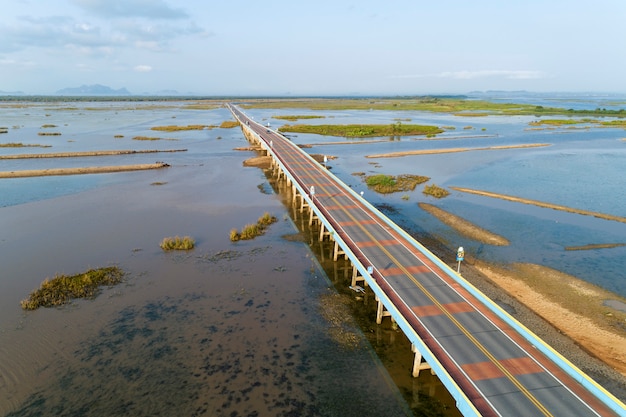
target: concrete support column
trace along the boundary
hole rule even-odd
[[[391,313],[385,309],[384,305],[378,297],[375,298],[378,304],[377,306],[377,310],[376,323],[381,325],[383,317],[387,316],[391,317]]]
[[[363,286],[368,286],[367,282],[363,276],[362,276],[354,264],[352,267],[352,277],[351,286],[355,286],[359,283],[363,283]]]
[[[345,253],[341,248],[336,240],[335,239],[334,246],[334,251],[333,260],[336,262],[339,256],[340,255],[345,255]]]
[[[423,361],[423,357],[421,353],[413,343],[411,346],[411,351],[415,353],[412,374],[413,377],[417,378],[421,370],[430,369],[433,376],[434,372],[431,367],[427,362]]]

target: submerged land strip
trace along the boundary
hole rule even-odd
[[[577,209],[565,206],[528,199],[485,191],[471,189],[459,187],[451,187],[450,188],[457,191],[489,197],[526,204],[572,213],[590,216],[607,220],[616,221],[626,223],[626,217],[617,216],[603,213],[585,210]]]
[[[72,175],[121,172],[127,171],[148,170],[169,167],[168,163],[160,162],[149,164],[140,164],[130,165],[108,166],[88,167],[66,168],[59,168],[36,170],[4,171],[0,171],[0,178],[19,178],[28,177],[49,176]]]
[[[462,147],[464,148],[446,148],[434,149],[416,150],[395,152],[380,154],[367,155],[366,158],[390,158],[407,156],[450,153],[475,151],[496,150],[511,149],[530,148],[551,146],[550,144],[542,143],[537,143],[535,144],[509,145],[484,147],[470,148]]]
[[[135,154],[159,153],[176,152],[184,152],[188,149],[175,149],[171,150],[105,150],[95,151],[73,152],[51,153],[24,154],[8,155],[0,155],[0,159],[23,159],[46,158],[62,158],[79,157],[102,156],[124,155]]]

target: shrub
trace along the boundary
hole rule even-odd
[[[230,232],[230,240],[234,242],[240,240],[248,240],[253,239],[258,236],[263,234],[269,225],[277,222],[277,218],[266,211],[262,216],[258,219],[256,224],[249,224],[243,227],[240,233],[237,229],[232,229]]]
[[[448,191],[434,184],[430,185],[428,185],[424,187],[423,193],[429,195],[430,195],[436,198],[441,198],[445,197],[449,195]]]
[[[163,239],[160,245],[161,248],[166,251],[173,250],[189,250],[194,248],[195,243],[194,239],[188,236],[182,237],[176,236],[174,237],[167,237]]]

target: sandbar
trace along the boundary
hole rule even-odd
[[[540,207],[578,214],[591,216],[607,220],[617,221],[619,222],[626,223],[626,218],[624,217],[586,210],[577,209],[559,205],[528,199],[485,191],[451,186],[450,188],[457,191],[479,195],[489,197],[526,204],[533,205]]]
[[[27,154],[5,155],[0,155],[0,159],[20,159],[43,158],[62,158],[77,157],[100,156],[122,155],[133,154],[153,153],[170,152],[184,152],[188,149],[176,149],[172,150],[108,150],[94,151],[74,152],[52,153]]]
[[[506,246],[511,243],[506,238],[479,227],[468,221],[431,204],[423,203],[418,203],[418,206],[434,216],[444,223],[456,230],[462,235],[469,238],[485,244],[500,246]]]

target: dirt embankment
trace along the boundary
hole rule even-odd
[[[0,171],[0,178],[18,178],[44,176],[75,175],[118,172],[142,170],[158,169],[168,167],[170,166],[163,162],[158,162],[151,164],[139,164],[131,165],[109,166],[89,167],[67,168],[60,168],[37,170],[4,171]]]
[[[188,149],[177,149],[173,150],[109,150],[93,151],[75,152],[53,153],[24,154],[8,155],[0,155],[0,159],[25,159],[48,158],[62,158],[79,157],[102,156],[124,155],[133,154],[155,153],[174,152],[184,152]]]

